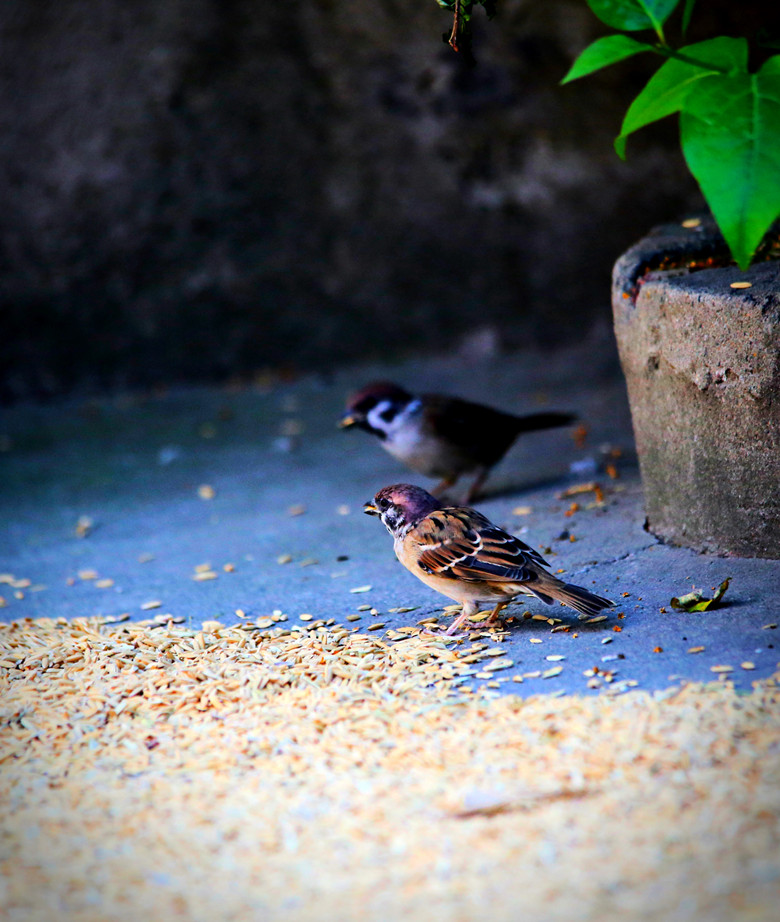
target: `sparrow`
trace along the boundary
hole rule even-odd
[[[543,412],[517,416],[459,398],[435,394],[412,395],[398,385],[388,382],[375,382],[349,396],[346,413],[338,423],[341,428],[358,427],[378,436],[384,449],[414,471],[440,481],[431,491],[438,496],[465,474],[476,474],[465,498],[466,503],[473,502],[493,466],[499,462],[520,434],[565,425],[576,419],[571,413]]]
[[[446,632],[452,634],[485,603],[495,605],[485,624],[496,621],[501,610],[519,594],[530,595],[550,605],[555,599],[583,614],[593,615],[615,603],[576,585],[563,582],[544,569],[550,565],[533,549],[495,524],[475,509],[464,506],[444,506],[437,498],[418,486],[401,483],[384,487],[363,507],[366,514],[379,516],[393,538],[396,557],[408,570],[433,589],[462,605],[462,611]]]

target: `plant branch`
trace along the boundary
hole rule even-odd
[[[455,0],[454,9],[453,27],[449,38],[448,43],[452,49],[456,52],[460,51],[459,42],[459,36],[461,29],[461,11],[460,0]]]

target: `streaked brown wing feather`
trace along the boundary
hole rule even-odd
[[[509,560],[519,560],[530,562],[541,567],[548,567],[549,563],[535,550],[516,537],[491,523],[485,519],[487,527],[479,529],[483,544],[483,550],[479,557],[483,560],[506,564]]]
[[[538,579],[538,568],[548,565],[539,554],[519,539],[500,529],[475,510],[449,508],[433,512],[420,523],[411,535],[419,548],[418,564],[425,572],[442,577],[472,581],[497,581],[530,582]]]

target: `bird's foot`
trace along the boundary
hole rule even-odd
[[[508,602],[498,603],[488,616],[483,625],[484,627],[488,628],[499,627],[499,629],[505,628],[505,620],[500,613],[508,606]]]
[[[476,609],[469,607],[465,607],[448,628],[443,632],[448,636],[455,636],[462,624],[475,613]],[[463,633],[468,632],[469,626],[463,628]]]

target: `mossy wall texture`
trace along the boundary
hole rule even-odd
[[[1,396],[47,395],[72,389],[226,377],[269,365],[328,368],[332,363],[416,346],[441,349],[489,327],[504,344],[578,336],[597,318],[609,321],[609,271],[616,256],[653,224],[699,205],[698,192],[681,165],[673,123],[631,141],[629,165],[619,162],[610,146],[626,106],[650,73],[651,61],[631,61],[581,84],[557,85],[578,51],[600,32],[584,0],[506,0],[498,20],[486,25],[477,14],[476,67],[469,67],[440,41],[450,19],[430,0],[132,0],[60,0],[56,3],[4,0],[0,7],[0,334]]]

